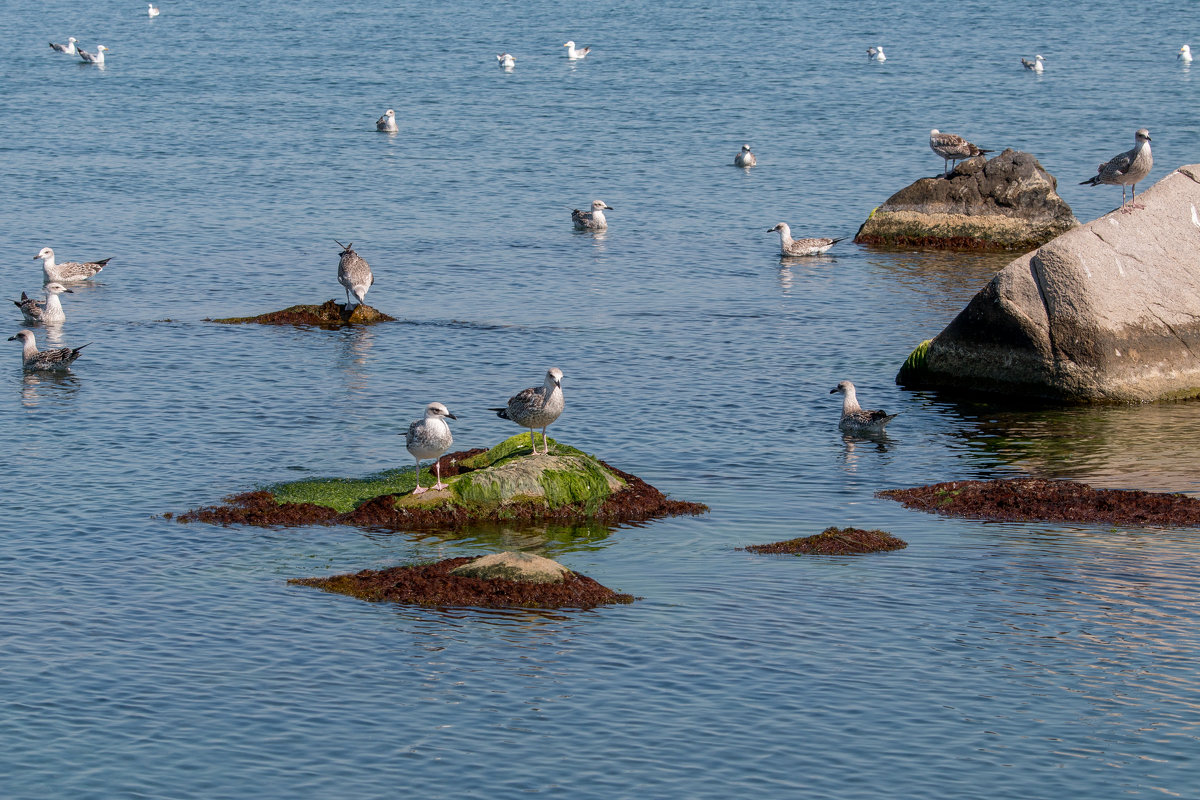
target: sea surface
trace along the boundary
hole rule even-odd
[[[68,322],[39,343],[90,345],[68,375],[22,375],[15,341],[0,363],[0,771],[0,798],[1025,798],[1200,797],[1200,531],[960,521],[907,510],[874,492],[944,480],[1028,475],[1200,495],[1196,403],[1091,409],[1016,409],[899,389],[893,376],[911,349],[943,328],[1009,257],[870,250],[842,241],[827,256],[781,263],[773,224],[787,221],[798,235],[849,236],[890,193],[943,167],[926,143],[930,128],[959,133],[982,147],[1034,152],[1083,222],[1117,207],[1119,188],[1077,185],[1149,127],[1157,160],[1148,184],[1200,157],[1197,79],[1174,53],[1200,39],[1195,3],[694,2],[171,2],[152,20],[141,2],[0,2],[0,297],[40,292],[39,248],[52,246],[61,260],[113,259],[97,280],[62,296]],[[400,435],[433,399],[450,407],[457,447],[490,446],[517,429],[488,411],[553,366],[563,369],[567,409],[550,433],[712,512],[640,525],[409,534],[326,527],[279,530],[180,524],[166,517],[269,482],[325,475],[355,476],[411,463]],[[287,579],[515,548],[538,552],[641,600],[630,606],[547,613],[377,605],[287,584]],[[335,239],[352,243],[377,274],[368,301],[402,322],[340,332],[206,322],[340,297]],[[907,550],[862,557],[761,557],[738,548],[818,532],[830,525],[882,528],[908,541]],[[852,379],[865,406],[899,413],[882,441],[843,439],[832,387]],[[599,197],[614,207],[606,233],[573,232],[569,212]],[[111,48],[103,70],[48,49],[70,36]],[[743,142],[760,158],[749,172],[730,166]],[[400,134],[377,134],[373,121],[391,106]],[[567,62],[566,40],[594,48],[584,62]],[[1037,52],[1047,57],[1041,77],[1020,68]],[[502,51],[518,56],[511,74],[496,67]],[[867,62],[869,45],[883,45],[888,61]],[[24,326],[11,306],[6,337]]]

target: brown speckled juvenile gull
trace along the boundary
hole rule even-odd
[[[373,274],[367,262],[353,250],[353,244],[343,245],[335,240],[337,244],[343,248],[340,255],[338,270],[338,281],[345,288],[347,300],[346,308],[352,307],[351,294],[353,294],[358,304],[364,304],[366,294],[374,282]]]
[[[949,163],[990,153],[994,151],[981,149],[956,134],[942,133],[937,129],[931,129],[929,143],[932,150],[944,159],[944,175],[949,173]]]
[[[1140,207],[1136,203],[1136,183],[1147,177],[1153,166],[1153,162],[1150,144],[1151,138],[1147,129],[1143,128],[1136,131],[1134,148],[1111,159],[1098,167],[1098,174],[1092,178],[1084,181],[1080,185],[1094,185],[1105,184],[1122,186],[1122,210],[1127,212]],[[1125,186],[1132,186],[1132,201],[1127,208],[1125,203],[1126,195]]]
[[[796,240],[792,238],[789,225],[780,222],[766,232],[779,232],[781,253],[782,256],[806,256],[823,254],[838,242],[846,237],[830,238],[809,238]]]
[[[544,384],[539,387],[527,388],[510,398],[505,408],[491,408],[499,417],[513,421],[531,430],[531,447],[534,455],[538,453],[534,436],[534,429],[541,428],[543,433],[543,453],[548,453],[545,429],[560,416],[564,408],[564,400],[561,385],[563,374],[559,368],[550,368],[546,374]]]
[[[68,283],[89,280],[102,270],[112,257],[87,263],[71,262],[57,263],[52,249],[44,246],[33,259],[43,261],[44,284],[57,283]]]
[[[13,301],[20,309],[26,321],[33,323],[61,323],[67,318],[57,295],[64,292],[72,294],[72,290],[68,289],[60,283],[55,282],[45,285],[46,300],[40,301],[29,297],[22,291],[21,301]]]
[[[881,410],[864,410],[858,404],[854,385],[849,381],[841,381],[830,393],[840,393],[844,394],[842,413],[839,428],[846,432],[867,433],[877,434],[882,433],[885,426],[897,415],[893,414],[889,415]]]
[[[575,228],[581,230],[595,230],[607,228],[607,222],[603,210],[615,210],[601,200],[594,200],[591,205],[591,211],[585,212],[575,208],[572,212],[572,219]]]
[[[61,348],[42,351],[38,351],[34,334],[29,329],[24,329],[8,339],[11,341],[23,341],[23,366],[25,370],[46,370],[67,368],[75,360],[79,357],[80,351],[90,343],[81,346],[77,348]]]
[[[736,154],[733,162],[735,166],[747,168],[752,167],[756,165],[756,156],[751,152],[749,144],[744,144],[738,154]]]
[[[452,433],[444,418],[457,419],[441,402],[431,402],[426,407],[423,419],[411,422],[406,434],[406,449],[416,458],[416,485],[412,494],[420,494],[429,490],[420,486],[420,462],[427,458],[437,459],[449,449],[453,442]],[[440,481],[440,463],[435,461],[436,483],[431,488],[438,491],[448,487]]]

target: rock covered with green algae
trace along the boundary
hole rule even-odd
[[[394,469],[357,479],[313,479],[275,485],[228,498],[226,505],[197,509],[178,516],[179,521],[276,526],[339,524],[398,530],[463,527],[487,522],[566,521],[589,519],[613,523],[641,521],[683,514],[698,515],[709,510],[702,504],[670,499],[649,484],[574,448],[550,440],[550,455],[530,454],[528,432],[513,436],[489,450],[462,451],[441,458],[441,476],[449,488],[412,495],[415,484],[412,469]],[[423,471],[422,484],[432,483],[432,477]]]
[[[207,321],[225,324],[243,324],[248,323],[282,325],[307,325],[319,327],[334,327],[395,321],[394,318],[370,306],[363,304],[357,305],[348,310],[334,298],[320,305],[297,305],[282,310],[249,317],[213,319]]]

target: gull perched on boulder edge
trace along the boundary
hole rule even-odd
[[[29,329],[23,329],[13,336],[9,337],[9,341],[23,341],[23,369],[28,370],[40,370],[65,369],[80,356],[80,351],[91,343],[75,348],[61,348],[42,351],[38,351],[34,334]]]
[[[527,388],[510,398],[505,408],[489,408],[501,418],[511,420],[523,427],[530,429],[532,453],[537,454],[534,429],[541,428],[543,433],[543,453],[548,453],[545,428],[560,416],[564,408],[564,400],[561,384],[563,373],[559,368],[552,368],[547,371],[543,386]]]
[[[1153,166],[1152,154],[1150,144],[1151,138],[1147,129],[1143,128],[1136,131],[1134,148],[1113,158],[1104,164],[1099,165],[1097,175],[1079,184],[1096,185],[1102,184],[1122,186],[1122,210],[1128,212],[1135,208],[1142,208],[1136,204],[1136,183],[1147,177]],[[1126,197],[1125,186],[1132,186],[1132,200],[1127,208],[1125,202]]]
[[[422,494],[430,488],[437,490],[446,489],[447,485],[442,483],[440,477],[440,462],[436,460],[449,449],[453,442],[452,433],[444,418],[457,419],[441,402],[431,402],[426,407],[423,419],[411,422],[406,434],[406,449],[416,458],[416,485],[412,494]],[[436,482],[431,488],[420,487],[420,465],[422,460],[427,458],[435,459]]]
[[[355,297],[358,306],[365,303],[365,295],[373,284],[374,280],[373,274],[367,262],[353,250],[353,243],[346,245],[334,240],[343,249],[340,253],[340,257],[338,269],[338,281],[345,288],[347,300],[345,308],[349,309],[355,305],[351,300],[351,293]]]
[[[944,159],[944,176],[949,174],[950,168],[948,163],[960,160],[988,154],[994,151],[981,149],[972,143],[955,134],[942,133],[937,129],[932,129],[930,133],[929,145],[933,151]]]
[[[882,434],[885,427],[897,414],[888,415],[884,410],[863,410],[858,403],[853,382],[842,380],[830,393],[843,393],[842,415],[839,424],[840,429],[847,432],[857,433]]]
[[[790,226],[782,222],[767,230],[767,232],[780,232],[781,256],[807,256],[823,254],[838,242],[846,237],[830,238],[809,238],[796,240],[791,237]]]

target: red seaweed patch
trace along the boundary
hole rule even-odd
[[[320,305],[297,305],[278,311],[251,317],[211,319],[205,321],[227,324],[244,324],[249,323],[279,325],[304,325],[320,327],[338,327],[346,325],[396,321],[394,318],[372,307],[360,304],[348,310],[334,298]]]
[[[907,507],[950,516],[997,521],[1031,521],[1096,523],[1128,527],[1200,527],[1200,500],[1184,495],[1131,490],[1097,489],[1078,482],[1022,478],[946,482],[915,488],[880,491],[876,495],[895,500]]]
[[[832,526],[818,534],[762,545],[749,545],[742,549],[750,552],[774,554],[804,554],[837,555],[860,554],[902,549],[908,546],[906,542],[882,530],[868,530],[853,528],[838,528]]]

